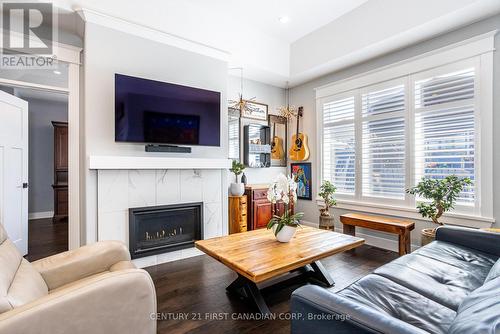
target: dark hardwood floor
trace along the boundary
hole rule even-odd
[[[236,297],[226,294],[226,287],[238,276],[225,266],[208,256],[204,255],[145,268],[151,274],[156,288],[159,312],[163,319],[158,321],[158,333],[268,333],[277,334],[290,332],[290,321],[278,318],[285,316],[289,310],[290,293],[307,282],[296,281],[276,289],[266,289],[263,293],[269,307],[278,319],[274,320],[253,319],[248,321],[242,317],[259,317],[255,309]],[[323,265],[329,270],[336,283],[330,290],[337,291],[369,273],[378,267],[398,257],[397,253],[363,245],[355,250],[338,254],[322,260]],[[67,249],[68,231],[66,222],[53,224],[51,219],[29,220],[29,239],[27,260],[32,261],[68,250]]]
[[[28,225],[28,255],[24,257],[30,262],[68,250],[68,225],[67,220],[53,223],[51,218],[43,219],[29,220]]]
[[[163,319],[158,321],[158,333],[270,333],[277,334],[290,332],[290,322],[286,320],[241,320],[241,317],[256,315],[255,310],[236,297],[226,294],[225,288],[238,276],[226,267],[208,256],[205,255],[146,268],[152,277],[157,291],[158,309]],[[330,290],[337,291],[369,273],[376,268],[396,258],[397,253],[364,245],[353,251],[338,254],[321,261],[330,272],[336,283]],[[289,301],[291,293],[306,282],[291,282],[292,284],[279,289],[264,291],[264,296],[271,310],[278,318],[289,312]]]

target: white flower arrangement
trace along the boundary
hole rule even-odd
[[[297,184],[291,177],[280,174],[276,179],[270,186],[268,190],[267,198],[270,202],[274,204],[281,200],[287,205],[290,203],[290,199],[292,199],[294,203],[297,201]]]
[[[267,198],[271,203],[275,204],[279,201],[283,201],[285,205],[285,210],[281,216],[274,215],[269,222],[267,226],[268,229],[275,227],[274,232],[276,236],[285,226],[294,227],[294,228],[300,226],[300,221],[303,217],[303,213],[292,213],[293,210],[289,209],[291,200],[294,204],[297,200],[297,183],[291,177],[280,174],[270,186],[268,190]]]

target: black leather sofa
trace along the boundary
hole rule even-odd
[[[291,303],[292,321],[291,330],[292,334],[307,333],[417,333],[488,334],[500,333],[500,234],[465,228],[447,226],[438,228],[436,240],[410,254],[399,258],[379,268],[341,291],[334,293],[318,286],[310,285],[299,288],[292,294]]]

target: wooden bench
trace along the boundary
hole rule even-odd
[[[398,234],[399,238],[399,256],[411,253],[411,240],[410,236],[411,230],[413,230],[415,226],[413,222],[405,221],[392,218],[361,214],[351,213],[349,214],[341,215],[340,220],[343,225],[343,234],[355,236],[355,226],[389,233]]]

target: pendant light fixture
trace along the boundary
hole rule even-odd
[[[289,121],[293,118],[297,116],[297,109],[294,105],[290,105],[290,90],[288,81],[287,80],[286,87],[286,106],[281,106],[278,108],[279,114],[280,116],[285,118]]]
[[[239,99],[237,100],[230,100],[228,101],[229,105],[229,108],[237,109],[240,110],[240,113],[247,112],[245,113],[252,114],[253,112],[257,112],[260,110],[257,108],[252,106],[247,102],[252,102],[255,98],[255,97],[248,99],[247,100],[243,99],[243,70],[242,66],[237,68],[232,68],[229,70],[239,70],[240,72],[240,88]]]

